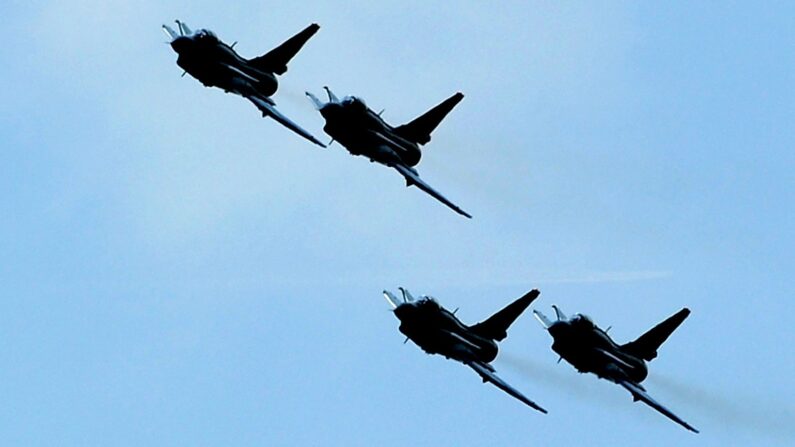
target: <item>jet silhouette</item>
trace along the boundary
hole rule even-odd
[[[630,392],[634,401],[642,401],[667,417],[691,431],[698,433],[698,431],[648,395],[644,387],[639,384],[649,375],[645,362],[656,358],[659,347],[684,320],[690,313],[689,309],[684,308],[633,341],[622,345],[615,343],[606,332],[598,327],[586,315],[576,314],[569,320],[557,306],[552,306],[556,313],[556,321],[551,321],[539,311],[534,310],[534,315],[548,331],[553,338],[552,350],[582,373],[594,373],[600,378],[609,380],[621,386]]]
[[[163,24],[163,29],[171,39],[170,45],[178,55],[177,65],[208,87],[217,87],[229,92],[237,94],[251,101],[262,113],[263,117],[268,116],[310,141],[322,147],[326,146],[305,130],[279,112],[275,107],[275,103],[270,97],[277,91],[278,85],[276,75],[284,74],[287,70],[287,64],[319,28],[318,24],[312,24],[268,53],[252,59],[246,59],[237,54],[233,48],[235,44],[228,45],[222,41],[211,31],[204,29],[192,32],[185,23],[177,20],[178,33],[168,26]]]
[[[480,375],[484,383],[488,381],[527,405],[543,413],[548,412],[498,377],[491,363],[498,354],[497,342],[506,338],[508,328],[539,294],[539,290],[532,290],[483,322],[470,326],[465,325],[451,312],[440,306],[434,298],[424,296],[417,300],[404,288],[399,288],[402,294],[402,303],[391,292],[384,290],[384,296],[393,307],[394,314],[400,321],[399,331],[429,354],[439,354],[467,365]]]
[[[328,94],[329,102],[323,103],[312,93],[306,92],[326,121],[324,129],[327,134],[340,143],[353,155],[367,156],[371,162],[376,162],[395,169],[406,179],[406,186],[416,186],[461,215],[471,219],[469,214],[450,201],[423,181],[414,167],[419,163],[422,154],[420,147],[430,141],[432,132],[446,115],[463,99],[463,94],[457,93],[411,122],[394,128],[385,122],[379,114],[368,108],[362,99],[351,96],[339,100],[328,87],[324,87]]]

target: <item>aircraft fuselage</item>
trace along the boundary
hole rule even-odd
[[[324,131],[342,145],[353,155],[359,155],[367,157],[374,161],[390,166],[397,163],[412,167],[419,163],[421,156],[419,145],[408,141],[396,134],[394,128],[388,124],[377,114],[372,111],[359,98],[347,98],[340,103],[331,103],[324,105],[320,111],[326,121]]]
[[[581,373],[593,373],[600,377],[613,381],[626,380],[636,383],[642,382],[649,373],[643,360],[623,352],[619,346],[602,330],[589,321],[583,320],[558,321],[548,328],[554,340],[551,348]]]
[[[428,354],[438,354],[462,362],[479,361],[487,364],[496,358],[498,351],[496,342],[477,335],[451,313],[432,300],[421,300],[416,302],[400,304],[395,310],[395,314],[401,322],[399,330]]]
[[[250,65],[247,60],[238,55],[231,47],[209,34],[198,34],[193,36],[181,36],[172,41],[171,46],[179,54],[177,64],[193,77],[209,87],[217,87],[229,92],[268,97],[273,95],[279,86],[275,74],[258,70]]]

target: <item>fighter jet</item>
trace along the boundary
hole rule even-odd
[[[402,294],[402,303],[391,292],[384,290],[384,296],[393,308],[394,315],[401,321],[399,328],[400,332],[429,354],[439,354],[467,365],[480,375],[484,383],[489,382],[531,407],[543,413],[548,412],[498,377],[490,362],[496,358],[498,351],[497,342],[507,337],[507,329],[539,294],[539,290],[532,290],[483,322],[470,326],[465,325],[451,312],[443,308],[432,297],[424,296],[417,300],[404,288],[399,288]]]
[[[377,162],[397,170],[406,179],[406,186],[416,186],[458,213],[471,219],[471,215],[462,210],[423,181],[414,167],[419,163],[422,154],[420,147],[430,141],[432,132],[446,115],[463,99],[463,94],[457,93],[419,117],[408,123],[394,128],[385,122],[379,114],[369,109],[361,98],[349,96],[339,100],[328,87],[324,87],[330,102],[324,103],[311,93],[306,93],[326,121],[324,129],[327,134],[340,143],[354,156],[366,156],[373,162]]]
[[[639,384],[649,375],[645,362],[656,358],[659,347],[684,320],[690,313],[689,309],[684,308],[642,335],[634,341],[621,345],[616,344],[607,333],[595,325],[589,317],[578,313],[568,320],[558,306],[552,306],[556,313],[556,321],[552,322],[539,311],[534,310],[534,315],[548,331],[553,338],[552,350],[582,373],[594,373],[600,378],[609,380],[621,386],[631,393],[634,401],[642,401],[653,408],[690,431],[698,433],[697,430],[648,395],[644,387]]]
[[[164,30],[172,40],[170,44],[174,51],[178,53],[177,65],[189,74],[208,87],[218,87],[229,93],[234,93],[246,98],[262,112],[263,117],[268,116],[315,144],[325,147],[319,140],[275,109],[275,103],[270,97],[277,91],[278,83],[276,76],[287,72],[287,64],[320,27],[316,24],[312,24],[268,53],[252,59],[246,59],[237,54],[234,48],[236,42],[230,46],[223,42],[211,31],[203,28],[193,33],[184,22],[176,20],[179,34],[168,26],[163,24]]]

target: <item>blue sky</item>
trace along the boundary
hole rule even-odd
[[[793,258],[795,27],[791,3],[653,5],[622,1],[599,5],[505,2],[498,8],[475,2],[446,6],[409,1],[328,3],[194,2],[7,2],[0,7],[4,19],[0,136],[5,156],[0,168],[0,397],[0,442],[4,445],[525,445],[529,443],[626,445],[791,445],[795,440]],[[302,94],[329,85],[339,95],[358,94],[393,124],[408,121],[458,90],[467,96],[435,132],[418,169],[424,179],[475,216],[467,221],[413,188],[389,170],[349,156],[338,144],[322,151],[259,115],[249,103],[182,77],[159,26],[176,18],[213,30],[245,56],[259,55],[314,21],[322,28],[294,60],[274,98],[283,112],[320,137],[323,121]],[[685,305],[694,312],[651,362],[648,392],[703,432],[695,436],[631,399],[623,390],[556,362],[548,336],[528,314],[517,320],[495,364],[501,376],[551,411],[544,417],[480,381],[467,368],[404,344],[380,291],[400,285],[435,296],[467,322],[476,322],[533,287],[543,292],[533,307],[588,313],[620,342],[629,340]]]

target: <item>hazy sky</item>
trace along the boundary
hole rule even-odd
[[[465,2],[446,7],[417,1],[362,2],[220,2],[11,1],[0,4],[4,41],[2,54],[0,205],[0,444],[25,446],[434,445],[793,445],[795,441],[795,317],[794,220],[795,8],[790,1],[746,5],[591,3]],[[433,135],[418,170],[424,179],[475,217],[467,221],[416,189],[407,189],[398,173],[350,156],[337,144],[323,151],[257,113],[252,104],[184,77],[159,25],[177,18],[214,31],[247,58],[262,54],[314,21],[322,27],[292,62],[274,98],[283,112],[325,141],[321,118],[302,94],[328,85],[339,95],[356,94],[395,125],[408,121],[458,90],[467,95]],[[550,411],[543,416],[486,384],[467,368],[404,343],[380,290],[400,286],[431,295],[473,324],[533,287],[543,292],[533,307],[588,313],[619,342],[628,341],[686,305],[694,312],[661,349],[646,383],[649,393],[703,432],[695,436],[631,398],[617,386],[577,373],[550,350],[551,339],[528,313],[516,322],[495,364],[500,376]]]

